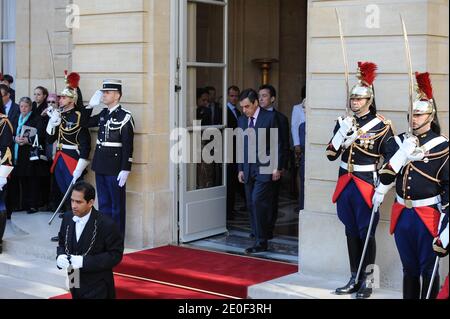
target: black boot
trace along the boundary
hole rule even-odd
[[[404,275],[403,280],[403,299],[414,300],[420,299],[420,278],[418,277],[414,277],[406,275]]]
[[[361,284],[355,285],[355,280],[359,264],[359,259],[360,261],[362,251],[362,247],[361,240],[358,238],[347,237],[347,242],[348,250],[350,265],[351,273],[351,277],[348,283],[343,287],[337,288],[335,292],[338,296],[339,295],[351,294],[359,290]]]
[[[440,287],[440,279],[439,275],[436,275],[435,278],[432,289],[431,288],[430,300],[435,299],[436,299],[437,296],[439,292]],[[421,299],[426,299],[427,295],[430,285],[431,278],[427,277],[422,279],[422,284]]]
[[[363,262],[361,273],[362,271],[360,282],[361,280],[361,286],[356,295],[356,299],[366,299],[370,297],[373,291],[373,281],[372,283],[373,275],[373,270],[368,272],[367,267],[370,265],[374,265],[376,256],[376,244],[375,237],[370,237],[369,240],[365,257],[364,264]]]
[[[3,249],[2,244],[3,246],[3,237],[6,227],[7,216],[7,212],[6,211],[2,211],[1,213],[0,211],[0,254],[2,254]]]

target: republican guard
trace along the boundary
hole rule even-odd
[[[89,164],[89,156],[91,148],[91,140],[89,130],[81,125],[82,119],[82,111],[77,106],[78,98],[77,89],[81,77],[76,73],[70,73],[66,78],[66,88],[60,93],[59,109],[49,108],[48,112],[49,116],[49,120],[46,131],[47,135],[48,143],[52,144],[56,142],[56,152],[51,171],[54,175],[59,188],[62,194],[65,194],[71,186],[84,174],[86,169]],[[52,241],[58,242],[58,237],[53,237]]]
[[[416,96],[409,115],[410,123],[410,132],[402,134],[390,140],[391,148],[386,163],[380,173],[380,183],[373,198],[373,203],[378,206],[382,203],[387,192],[395,185],[396,195],[396,201],[392,207],[391,232],[395,236],[395,240],[403,266],[403,299],[425,299],[430,285],[433,284],[431,291],[431,298],[435,298],[439,288],[439,276],[435,277],[434,283],[431,282],[436,256],[434,251],[441,247],[444,252],[449,247],[442,247],[442,242],[438,237],[445,239],[448,246],[448,227],[439,234],[439,225],[448,220],[449,206],[449,143],[447,138],[442,135],[437,116],[437,112],[429,73],[416,73]]]
[[[333,137],[327,148],[327,157],[331,162],[341,158],[338,183],[332,201],[337,204],[337,210],[338,216],[345,226],[345,230],[350,264],[351,277],[347,285],[336,289],[336,294],[341,295],[357,292],[356,297],[360,299],[370,298],[372,292],[372,286],[366,283],[366,279],[370,272],[366,272],[367,266],[375,264],[376,251],[375,232],[379,217],[378,210],[375,214],[373,226],[371,230],[360,278],[356,278],[362,257],[373,209],[372,198],[377,181],[377,167],[382,157],[387,152],[387,141],[393,134],[390,122],[377,113],[373,83],[376,77],[377,66],[370,62],[358,62],[358,75],[359,83],[351,89],[349,108],[347,112],[347,116],[338,118]]]

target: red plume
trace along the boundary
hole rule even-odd
[[[371,62],[358,62],[359,71],[361,75],[360,79],[365,85],[372,86],[374,81],[377,76],[377,65]]]
[[[433,90],[430,78],[430,74],[428,72],[424,73],[422,73],[416,72],[416,80],[420,91],[424,93],[428,99],[433,99]]]
[[[80,76],[78,73],[72,72],[67,77],[67,85],[73,89],[74,89],[78,88],[80,80]]]

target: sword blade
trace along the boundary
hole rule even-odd
[[[402,25],[403,35],[405,47],[405,53],[407,62],[409,79],[409,107],[408,111],[409,117],[409,123],[408,132],[410,136],[412,135],[413,131],[413,109],[414,81],[414,77],[412,63],[411,54],[407,31],[405,22],[402,15],[400,13],[400,17]]]
[[[76,181],[74,180],[73,179],[67,190],[64,196],[57,209],[50,220],[49,220],[48,224],[51,225],[54,219],[59,212],[60,212],[72,189],[75,184]]]
[[[48,29],[47,31],[47,36],[49,44],[50,56],[51,60],[53,77],[54,91],[53,93],[57,94],[57,89],[56,74],[54,56],[53,49],[51,43],[50,35]]]
[[[346,87],[346,112],[347,116],[351,116],[351,113],[349,107],[350,100],[349,91],[350,91],[349,84],[349,68],[348,59],[345,41],[342,24],[337,7],[335,10],[339,28],[340,39],[342,51],[344,66],[345,79]]]

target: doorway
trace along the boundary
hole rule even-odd
[[[279,61],[272,64],[269,73],[269,81],[278,91],[276,108],[291,120],[293,106],[302,102],[301,93],[306,81],[306,38],[307,2],[295,0],[230,0],[226,1],[182,0],[179,4],[179,54],[178,75],[180,87],[178,94],[179,124],[189,132],[189,142],[194,143],[195,137],[212,129],[223,131],[226,127],[227,119],[226,105],[227,101],[227,88],[234,85],[242,89],[259,87],[262,83],[262,69],[252,61],[259,59],[271,59]],[[210,164],[200,161],[193,164],[179,164],[179,243],[210,249],[239,253],[252,244],[248,215],[245,209],[245,200],[241,191],[237,191],[233,219],[226,219],[227,183],[226,165]],[[268,258],[298,262],[298,193],[297,168],[292,151],[289,169],[283,178],[280,194],[279,214]],[[216,111],[204,118],[200,111],[203,103],[217,103]],[[201,98],[205,88],[215,90],[215,98],[206,102],[208,94]],[[195,128],[192,121],[202,118],[202,124]],[[224,146],[222,157],[226,158],[226,150]]]

